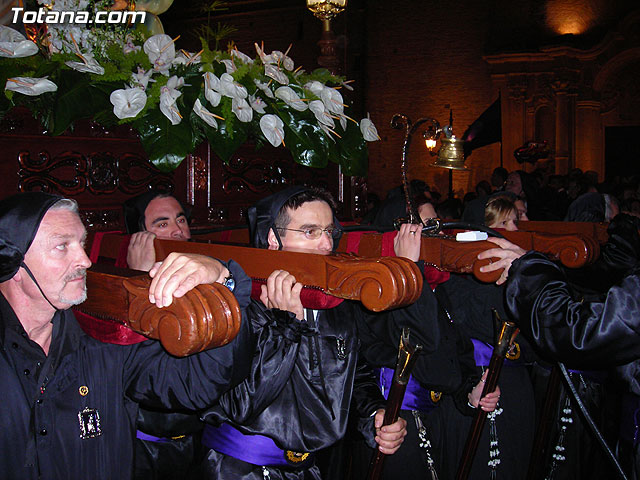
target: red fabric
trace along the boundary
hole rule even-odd
[[[426,264],[424,270],[425,280],[430,286],[432,290],[436,288],[439,285],[449,280],[450,276],[450,272],[438,270],[437,268],[431,265]]]
[[[301,294],[301,300],[304,308],[309,308],[315,310],[330,309],[342,303],[343,299],[327,294],[316,288],[303,287]],[[259,300],[261,292],[261,285],[266,284],[266,281],[253,279],[252,282],[252,290],[251,295],[254,299]]]
[[[390,231],[392,232],[387,232],[383,234],[381,244],[381,256],[395,256],[394,245],[394,239],[398,232],[396,231]]]
[[[347,246],[346,253],[358,253],[359,249],[360,242],[362,235],[366,232],[362,231],[363,232],[357,231],[359,232],[350,232],[346,234],[347,238]]]
[[[128,345],[142,342],[148,339],[144,336],[139,334],[124,325],[112,320],[106,320],[94,317],[74,309],[74,313],[78,322],[85,333],[94,338],[105,343],[124,345]]]
[[[131,235],[124,235],[119,249],[118,256],[115,261],[115,266],[117,267],[128,268],[127,258],[128,248],[131,239]]]
[[[89,257],[92,263],[96,263],[99,258],[101,243],[103,238],[106,234],[120,234],[124,232],[120,231],[108,231],[100,232],[100,231],[95,233]]]
[[[231,230],[225,230],[221,232],[221,237],[220,241],[224,242],[228,242],[230,238],[231,234]]]

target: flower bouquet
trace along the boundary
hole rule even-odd
[[[89,118],[104,125],[129,124],[136,129],[151,162],[164,171],[171,171],[206,138],[217,155],[226,162],[239,146],[251,139],[258,146],[266,143],[287,148],[297,163],[312,167],[324,167],[331,161],[339,164],[346,175],[366,175],[368,141],[379,140],[376,128],[368,117],[357,122],[345,113],[346,104],[339,89],[352,89],[345,80],[323,69],[307,73],[295,66],[287,51],[266,53],[263,46],[255,45],[256,54],[253,58],[231,47],[228,51],[210,50],[204,40],[201,52],[192,53],[176,49],[175,40],[164,34],[149,36],[144,28],[119,25],[99,26],[57,23],[47,25],[47,32],[29,41],[17,31],[0,25],[0,83],[5,85],[5,95],[0,97],[0,114],[17,105],[26,106],[37,116],[50,134],[58,136],[80,119]],[[99,11],[109,8],[110,1],[58,0],[47,6],[50,11],[70,9]]]

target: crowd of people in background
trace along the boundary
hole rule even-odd
[[[565,175],[549,174],[540,168],[530,173],[520,170],[509,172],[504,167],[496,167],[493,172],[490,179],[478,182],[474,190],[466,193],[462,198],[446,198],[439,192],[421,181],[411,181],[413,193],[418,204],[422,198],[433,205],[438,218],[449,220],[460,219],[474,223],[483,223],[484,207],[488,201],[504,192],[517,207],[517,220],[556,221],[588,221],[602,222],[609,221],[619,213],[624,213],[640,218],[640,180],[639,176],[619,177],[601,182],[597,172],[575,168]],[[383,202],[377,194],[368,193],[370,209],[364,217],[363,223],[385,225],[389,219],[384,211],[393,209],[395,203],[404,207],[404,193],[401,186],[391,190]]]

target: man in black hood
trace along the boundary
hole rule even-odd
[[[353,415],[369,444],[390,455],[398,449],[406,433],[406,423],[403,419],[382,428],[385,401],[378,389],[372,369],[358,361],[358,338],[354,315],[367,315],[360,304],[345,301],[332,308],[317,310],[303,307],[300,298],[302,287],[290,273],[277,269],[270,275],[262,289],[260,301],[252,305],[250,316],[260,339],[255,353],[251,374],[241,385],[222,397],[218,405],[203,416],[207,422],[202,442],[210,448],[204,467],[208,479],[321,479],[321,474],[314,458],[317,452],[336,443],[345,435],[349,415]],[[254,246],[276,250],[300,250],[318,254],[330,254],[342,230],[334,214],[335,203],[327,191],[295,185],[266,198],[248,210],[250,233]],[[327,474],[326,479],[338,478]]]
[[[40,192],[17,194],[0,201],[0,342],[3,353],[0,357],[0,380],[4,393],[0,408],[0,470],[4,479],[52,479],[85,478],[110,480],[132,478],[136,404],[168,409],[202,409],[215,402],[222,393],[237,384],[246,376],[254,343],[250,324],[243,319],[239,334],[227,345],[185,358],[175,358],[165,352],[159,342],[151,341],[125,346],[102,343],[88,336],[82,331],[69,307],[84,301],[86,294],[85,271],[91,264],[84,250],[86,231],[80,219],[76,201]],[[250,282],[239,266],[230,261],[227,266],[209,257],[176,254],[151,269],[150,301],[161,307],[170,305],[174,297],[182,296],[196,284],[220,282],[231,273],[237,278],[235,295],[243,311],[249,302]]]

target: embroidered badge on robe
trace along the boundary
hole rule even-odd
[[[96,409],[86,407],[78,413],[78,416],[80,428],[80,437],[83,439],[94,438],[99,436],[102,434],[100,422],[100,416],[98,410]]]
[[[337,337],[336,340],[337,355],[338,359],[342,360],[346,359],[347,354],[346,353],[346,341],[341,337]]]

